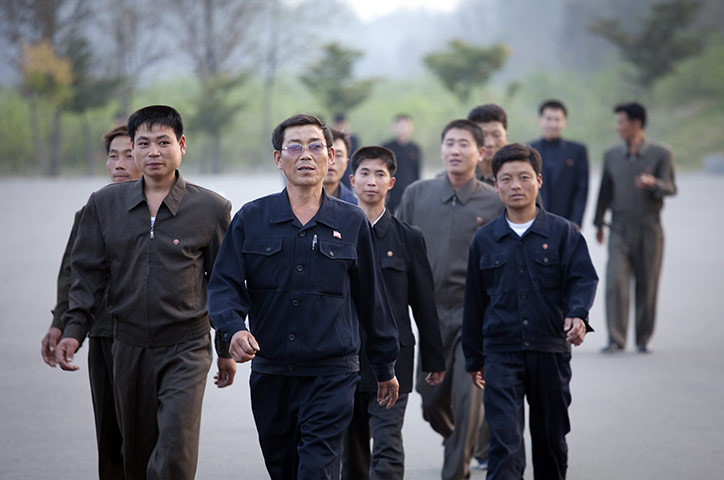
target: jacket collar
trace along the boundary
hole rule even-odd
[[[529,229],[525,232],[524,236],[525,236],[532,232],[540,235],[544,237],[549,237],[551,229],[550,220],[550,216],[544,208],[538,206],[538,211],[535,220]],[[493,225],[493,234],[496,242],[509,235],[514,235],[515,233],[508,224],[506,216],[506,209],[504,209]]]
[[[337,206],[335,202],[341,201],[329,197],[322,188],[322,198],[319,210],[312,219],[305,227],[313,226],[315,221],[326,225],[334,229],[338,228],[337,213]],[[302,226],[292,211],[286,187],[277,197],[271,213],[270,223],[282,223],[290,221],[297,227],[302,228]]]
[[[176,178],[176,182],[162,202],[169,210],[174,217],[177,214],[184,197],[187,185],[177,169],[175,173]],[[141,179],[129,183],[130,187],[126,190],[124,201],[127,211],[131,210],[142,203],[146,203],[146,199],[144,193],[144,184],[145,180],[143,176]]]
[[[456,191],[453,188],[449,180],[447,173],[445,172],[443,176],[442,190],[441,199],[443,203],[446,203],[454,197],[462,204],[466,204],[470,199],[474,192],[477,186],[478,179],[474,176],[465,184]]]
[[[377,238],[383,238],[385,235],[391,224],[392,219],[392,215],[389,208],[386,208],[384,213],[374,225],[373,229]]]

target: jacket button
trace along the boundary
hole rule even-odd
[[[296,270],[299,272],[302,272],[304,269],[303,265],[300,264],[296,266]]]
[[[329,254],[331,257],[334,257],[335,254],[334,251],[330,251]]]
[[[271,247],[266,247],[266,252],[270,252],[271,251]]]
[[[299,231],[299,236],[302,237],[304,237],[306,235],[306,231],[301,231],[300,233]]]
[[[289,342],[290,341],[294,341],[296,337],[295,338],[295,334],[292,333],[288,335]]]
[[[548,261],[548,257],[544,257],[544,260],[543,258],[544,263],[548,263],[549,259]]]
[[[295,366],[293,364],[289,364],[287,367],[288,371],[293,371],[295,370]]]
[[[527,326],[529,325],[529,321],[526,319],[523,320],[523,325]]]
[[[520,298],[522,299],[526,299],[527,297],[526,293],[524,292],[520,294]]]
[[[291,303],[292,306],[295,307],[299,306],[300,303],[298,299],[293,299]]]

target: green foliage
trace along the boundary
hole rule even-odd
[[[20,67],[23,80],[22,87],[23,92],[29,96],[43,98],[55,105],[59,105],[68,99],[71,94],[71,87],[73,80],[72,64],[67,58],[61,58],[49,41],[41,41],[35,44],[23,46],[21,54]]]
[[[601,19],[590,26],[591,32],[608,40],[619,49],[624,60],[634,66],[637,71],[637,83],[646,90],[659,79],[673,71],[676,63],[700,52],[704,43],[699,31],[690,28],[697,17],[702,6],[700,0],[668,0],[651,6],[647,18],[642,18],[636,32],[627,32],[622,29],[618,20],[614,18]]]
[[[448,45],[450,51],[442,52],[433,52],[424,57],[425,66],[438,77],[445,87],[463,103],[467,102],[475,86],[486,84],[492,75],[502,67],[508,55],[508,49],[503,45],[497,45],[487,48],[479,47],[454,39]]]
[[[335,42],[323,46],[324,56],[315,64],[310,66],[307,73],[302,75],[299,80],[317,97],[327,111],[332,115],[347,113],[366,100],[370,96],[375,79],[353,80],[354,75],[353,70],[354,64],[363,54],[359,51],[345,48]]]
[[[66,56],[70,62],[72,70],[72,77],[71,90],[64,106],[70,111],[76,113],[82,113],[92,108],[104,106],[112,99],[122,79],[111,77],[97,77],[91,74],[93,59],[93,52],[89,43],[85,38],[78,36],[72,36],[68,41]]]

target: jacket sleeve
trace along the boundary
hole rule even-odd
[[[64,331],[64,326],[62,319],[69,307],[69,292],[71,285],[71,267],[70,262],[72,249],[77,235],[78,228],[83,211],[83,208],[75,213],[74,221],[62,259],[57,282],[57,297],[56,304],[52,311],[53,317],[51,324],[51,328],[57,328]]]
[[[244,238],[243,219],[243,208],[235,217],[225,234],[214,263],[208,287],[209,316],[212,324],[221,340],[228,343],[236,332],[246,329],[245,320],[251,305],[251,301],[246,285],[246,268],[242,251]]]
[[[351,292],[359,321],[366,334],[366,349],[372,370],[378,382],[389,380],[394,377],[394,365],[399,353],[399,343],[397,327],[385,292],[381,268],[374,244],[374,240],[369,223],[365,220],[360,227],[358,235],[357,248],[357,262],[351,274]]]
[[[565,317],[577,317],[584,320],[588,331],[593,331],[588,322],[589,312],[595,297],[598,281],[598,277],[590,257],[586,242],[581,233],[569,224],[561,245],[563,249],[561,253],[564,263],[563,301],[567,308]]]
[[[465,371],[474,372],[479,370],[484,366],[483,331],[483,326],[485,311],[489,302],[489,298],[483,285],[480,266],[480,254],[476,235],[471,243],[466,278],[462,332],[462,346],[465,359]]]
[[[230,223],[230,217],[231,203],[227,200],[220,214],[215,227],[211,234],[211,237],[204,253],[204,265],[207,278],[208,280],[213,272],[213,266],[217,256],[224,237]],[[224,358],[231,358],[229,351],[229,342],[222,339],[222,335],[216,332],[214,337],[215,349],[219,357]]]
[[[427,372],[437,372],[445,370],[445,363],[438,317],[435,302],[433,278],[427,255],[425,242],[421,232],[412,228],[408,237],[407,247],[411,260],[411,264],[408,273],[408,301],[411,308],[418,328],[420,360],[422,371]]]
[[[659,163],[655,174],[657,181],[651,191],[655,198],[660,199],[665,196],[676,195],[677,189],[675,182],[675,177],[673,155],[671,151],[665,150],[662,154],[663,158]]]
[[[581,228],[588,196],[589,182],[589,162],[587,148],[581,144],[577,155],[576,168],[576,179],[572,201],[573,201],[571,216],[571,220]]]
[[[69,292],[69,307],[62,320],[65,325],[63,337],[70,337],[82,342],[90,329],[96,311],[103,299],[108,281],[108,270],[105,252],[105,243],[95,200],[95,194],[92,194],[82,213],[76,238],[72,248],[71,257],[71,286]]]

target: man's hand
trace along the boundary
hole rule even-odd
[[[642,173],[635,177],[635,183],[638,188],[647,190],[656,185],[657,181],[656,177],[655,177],[649,173]]]
[[[217,361],[217,366],[218,370],[214,378],[215,385],[219,388],[227,387],[233,383],[235,375],[237,369],[236,364],[233,358],[223,358],[219,357]]]
[[[260,348],[258,343],[252,334],[246,330],[241,330],[233,335],[230,345],[229,351],[234,361],[239,363],[243,363],[253,359]]]
[[[399,389],[399,384],[395,376],[392,379],[378,383],[378,391],[377,400],[379,405],[388,409],[392,408],[398,399]]]
[[[485,383],[484,376],[484,366],[480,370],[470,373],[472,380],[473,385],[479,389],[484,390]]]
[[[604,229],[603,225],[599,225],[601,226],[598,226],[596,237],[597,241],[599,244],[603,244],[604,242]]]
[[[62,331],[55,327],[51,327],[41,341],[41,356],[46,364],[52,367],[56,366],[55,354],[54,354],[56,346],[62,335]]]
[[[578,346],[583,343],[586,332],[585,322],[581,318],[575,317],[567,317],[564,321],[564,330],[567,334],[566,338],[566,342],[573,345]]]
[[[71,364],[73,360],[75,352],[79,349],[80,343],[76,339],[68,337],[69,338],[63,338],[57,345],[55,349],[55,360],[60,366],[62,370],[71,371],[79,370],[79,366]]]
[[[444,379],[445,375],[445,371],[440,371],[436,372],[429,372],[425,378],[425,381],[431,386],[436,386],[440,384]]]

